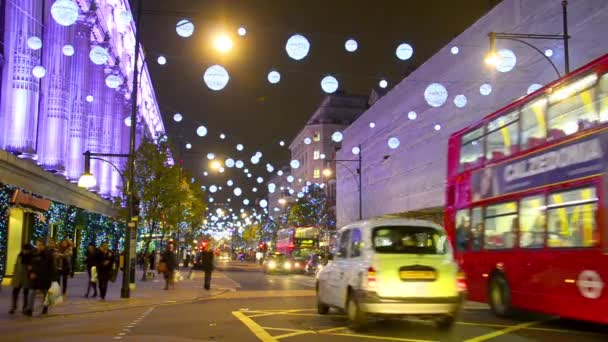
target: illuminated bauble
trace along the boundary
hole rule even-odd
[[[352,148],[352,153],[356,155],[358,155],[360,152],[360,148],[356,146]]]
[[[323,91],[330,94],[335,92],[338,89],[339,85],[338,80],[334,77],[330,75],[324,77],[321,81],[321,87]]]
[[[46,74],[46,69],[42,66],[35,66],[32,70],[32,74],[37,78],[43,78]]]
[[[545,56],[548,57],[552,57],[554,53],[552,49],[546,49],[544,52]]]
[[[42,46],[42,41],[39,37],[33,36],[27,40],[27,44],[30,49],[35,50],[39,50]]]
[[[543,87],[543,85],[536,83],[534,83],[529,86],[527,90],[527,94],[530,94],[534,92]]]
[[[260,160],[259,157],[255,156],[252,156],[250,160],[252,164],[258,164]]]
[[[287,178],[287,180],[290,184],[291,183],[294,181],[294,177],[291,175],[290,174]]]
[[[186,38],[192,36],[193,33],[195,28],[194,24],[190,21],[186,19],[181,19],[183,20],[178,21],[176,25],[176,31],[179,36]]]
[[[256,181],[258,181],[256,182],[260,184],[263,183],[263,178],[261,177],[257,177]]]
[[[370,128],[375,128],[376,125],[375,122],[370,122],[369,125]]]
[[[105,83],[109,88],[114,89],[118,88],[122,83],[123,82],[121,78],[117,75],[111,74],[107,76],[105,80]]]
[[[244,166],[244,162],[240,160],[237,160],[235,163],[236,168],[240,168],[239,169],[243,167]]]
[[[441,129],[441,125],[440,124],[436,124],[434,127],[435,130],[438,131]]]
[[[396,56],[401,60],[408,60],[413,54],[413,50],[412,46],[406,43],[402,43],[397,47],[396,52]]]
[[[193,146],[189,143],[187,143],[185,147],[187,148],[185,149],[191,149],[192,147]]]
[[[325,159],[326,157],[326,155],[324,154],[320,154],[320,159]]]
[[[98,65],[102,65],[106,63],[109,58],[109,54],[107,50],[99,45],[95,45],[91,50],[89,54],[90,59],[94,64]]]
[[[307,145],[311,144],[312,142],[311,138],[307,137],[304,139],[304,143]]]
[[[131,125],[131,119],[130,117],[126,117],[124,120],[124,124],[128,127],[132,126]]]
[[[281,170],[278,170],[277,173],[278,176],[281,176],[285,173]]]
[[[345,43],[345,47],[346,51],[351,52],[355,52],[358,48],[358,44],[356,40],[352,39],[348,39]]]
[[[267,172],[272,173],[274,171],[274,167],[272,165],[268,164],[266,166]]]
[[[220,137],[220,139],[224,140],[226,137],[226,135],[222,133],[221,133],[219,137]]]
[[[487,96],[488,95],[492,92],[492,87],[490,84],[486,83],[485,83],[481,85],[479,89],[481,95]]]
[[[289,194],[292,195],[295,193],[295,190],[291,189],[289,189]]]
[[[310,50],[310,44],[308,40],[302,35],[297,34],[290,37],[286,43],[285,49],[289,57],[295,60],[301,60],[307,56]]]
[[[386,88],[388,86],[388,82],[385,80],[383,79],[379,81],[379,87],[382,88]]]
[[[392,137],[388,139],[388,144],[389,148],[394,149],[398,148],[400,144],[400,143],[399,139],[395,137]]]
[[[417,117],[417,113],[415,111],[412,111],[408,112],[408,119],[411,120],[415,120]]]
[[[227,159],[226,159],[225,163],[226,167],[231,168],[235,166],[235,161],[233,159],[229,158]]]
[[[181,113],[175,113],[173,117],[173,120],[176,122],[181,122],[183,119],[183,117]]]
[[[243,202],[244,205],[249,205],[249,203],[250,203],[248,199],[244,199]]]
[[[296,169],[300,167],[300,162],[297,160],[291,160],[290,165],[292,169]]]
[[[254,193],[258,191],[259,190],[255,187],[253,187],[252,189],[252,193],[253,191]]]
[[[166,57],[165,57],[161,55],[157,59],[157,63],[160,65],[164,65],[168,62],[167,61]]]
[[[448,93],[446,88],[442,85],[438,83],[432,83],[425,89],[424,96],[425,99],[428,104],[433,107],[439,107],[443,105],[446,101],[448,97]]]
[[[133,17],[131,12],[126,10],[121,10],[116,17],[118,22],[123,25],[127,25],[128,24],[132,21]]]
[[[304,193],[302,192],[298,192],[297,197],[299,198],[303,198],[304,197]]]
[[[455,55],[459,53],[459,48],[457,46],[453,46],[450,51],[451,53]]]
[[[275,84],[279,82],[281,78],[281,76],[279,72],[275,70],[273,70],[268,73],[267,78],[268,82],[272,83],[270,84]]]
[[[208,153],[207,155],[207,159],[210,160],[216,159],[215,158],[215,154],[213,153]]]
[[[337,142],[341,142],[343,139],[343,134],[341,132],[337,131],[335,131],[331,136],[332,141]]]
[[[75,51],[74,47],[71,45],[64,45],[62,49],[62,52],[64,55],[69,57],[74,55]]]
[[[247,33],[247,31],[245,27],[239,27],[237,31],[238,35],[241,36],[245,36]]]
[[[262,157],[262,153],[260,151],[256,151],[255,156],[255,157],[260,158]]]
[[[266,200],[263,199],[259,201],[259,204],[261,208],[266,208],[268,204]]]
[[[239,196],[242,194],[242,190],[241,189],[237,187],[237,189],[236,187],[233,191],[233,194],[238,197]]]
[[[225,68],[219,65],[213,65],[208,68],[205,72],[203,78],[204,82],[211,90],[218,91],[224,89],[228,83],[230,78],[228,73]]]
[[[209,187],[209,191],[212,193],[218,192],[217,191],[218,189],[216,185],[212,185]]]
[[[280,141],[279,144],[280,146],[284,146],[285,144],[285,142],[284,141]]]
[[[56,22],[60,25],[65,26],[69,26],[73,24],[77,21],[79,14],[79,7],[71,0],[56,0],[51,7],[51,15]]]
[[[273,183],[269,183],[267,187],[268,187],[268,191],[271,193],[274,193],[276,189],[276,185]]]
[[[203,137],[207,135],[208,131],[206,127],[201,125],[197,128],[196,133],[198,136]]]
[[[218,171],[221,173],[224,173],[225,172],[225,168],[224,167],[220,167]],[[220,188],[221,190],[221,187]]]
[[[86,97],[86,101],[90,103],[92,103],[94,101],[94,97],[91,95],[87,95]]]
[[[499,60],[496,66],[496,69],[500,72],[509,72],[515,67],[517,60],[516,56],[512,50],[506,49],[502,49],[497,52],[499,56]]]
[[[208,176],[208,172],[206,171],[204,172],[203,173],[204,176]]]
[[[214,199],[211,197],[207,200],[212,203],[213,201],[214,203]]]
[[[455,96],[454,101],[453,101],[456,106],[456,107],[461,108],[465,107],[467,103],[467,99],[465,95],[460,94]]]
[[[237,144],[236,147],[237,151],[242,151],[244,148],[245,147],[241,144]]]

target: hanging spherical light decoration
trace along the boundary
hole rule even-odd
[[[56,0],[51,7],[51,15],[58,24],[62,26],[68,26],[72,25],[77,21],[79,14],[79,9],[78,5],[71,0]]]

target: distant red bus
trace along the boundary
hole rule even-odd
[[[277,231],[276,251],[289,256],[298,257],[305,257],[317,251],[319,247],[319,229],[316,227],[292,227],[279,230]]]
[[[516,308],[608,324],[608,228],[607,217],[608,183],[606,176],[608,165],[608,54],[488,116],[482,120],[452,135],[449,140],[448,155],[445,226],[455,246],[457,259],[467,276],[469,299],[489,303],[496,315],[506,315]]]

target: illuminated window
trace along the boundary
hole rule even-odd
[[[588,76],[583,78],[556,90],[550,97],[551,101],[547,112],[548,128],[549,126],[548,138],[553,140],[561,138],[592,127],[599,123],[599,116],[594,101],[594,97],[596,89],[592,86],[595,79]]]
[[[320,169],[314,169],[313,176],[313,178],[318,179],[316,178],[320,178]]]
[[[518,224],[517,210],[517,206],[515,202],[507,202],[486,207],[485,212],[484,227],[484,245],[486,249],[498,249],[513,248]]]
[[[531,148],[545,143],[546,139],[546,130],[545,113],[547,101],[545,97],[538,100],[523,108],[520,115],[521,121],[521,146],[524,148]]]
[[[550,247],[594,247],[598,242],[598,235],[597,226],[595,220],[597,209],[597,197],[595,188],[585,188],[549,194],[547,214],[547,245]]]
[[[316,160],[320,159],[320,151],[318,150],[314,150],[313,153],[313,159]]]
[[[599,116],[601,122],[608,122],[608,74],[604,74],[600,80],[598,88],[597,97],[597,102],[599,102]]]
[[[479,165],[483,159],[484,141],[482,136],[483,132],[483,128],[481,127],[463,136],[461,145],[460,156],[460,166],[464,169]]]
[[[487,129],[488,133],[486,139],[486,148],[487,152],[486,159],[491,160],[499,159],[517,152],[518,148],[518,128],[519,112],[513,112],[497,118],[488,123]]]
[[[315,132],[313,136],[313,141],[317,142],[321,140],[321,136],[320,132]]]
[[[523,248],[544,248],[546,219],[545,206],[545,199],[544,195],[539,195],[523,198],[520,202],[519,213],[520,237],[519,246]]]

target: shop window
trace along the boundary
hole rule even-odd
[[[483,235],[484,227],[482,211],[482,207],[472,208],[471,215],[471,222],[470,245],[470,249],[474,251],[478,251],[481,249],[483,241]]]
[[[548,138],[553,140],[561,138],[595,126],[599,123],[599,116],[594,101],[595,88],[593,86],[596,78],[595,74],[592,74],[560,88],[555,91],[550,98],[547,118],[549,127]]]
[[[460,154],[460,165],[462,169],[467,169],[476,166],[481,165],[483,160],[484,148],[484,140],[482,136],[483,132],[483,128],[481,127],[468,133],[463,136],[461,145]]]
[[[547,212],[547,243],[549,247],[592,247],[598,244],[598,233],[596,221],[597,201],[596,189],[591,187],[550,194]]]
[[[313,178],[317,179],[320,178],[320,169],[314,169],[313,174]]]
[[[494,160],[509,156],[518,151],[519,130],[518,128],[519,112],[514,112],[497,118],[489,122],[487,129],[488,133],[486,139],[486,160]]]
[[[484,243],[485,249],[504,249],[514,247],[515,236],[518,225],[517,206],[515,202],[508,202],[499,204],[487,206],[485,209],[484,230]]]
[[[313,137],[313,141],[317,142],[321,140],[321,136],[320,132],[314,132]]]
[[[362,243],[361,232],[358,228],[354,228],[351,232],[351,237],[350,256],[351,258],[355,257],[359,257],[361,254]]]
[[[520,201],[519,210],[519,223],[520,235],[519,246],[523,248],[540,248],[544,247],[546,224],[545,199],[544,195],[538,195],[524,198]]]
[[[313,153],[313,159],[316,160],[320,159],[320,151],[318,150],[314,150]]]
[[[470,237],[471,231],[471,225],[469,212],[468,208],[463,210],[459,210],[456,214],[456,237],[456,250],[461,251],[468,250],[469,246]]]
[[[521,143],[522,148],[530,148],[544,144],[546,141],[546,130],[545,113],[547,101],[545,97],[538,100],[523,108],[520,115],[521,121]]]

